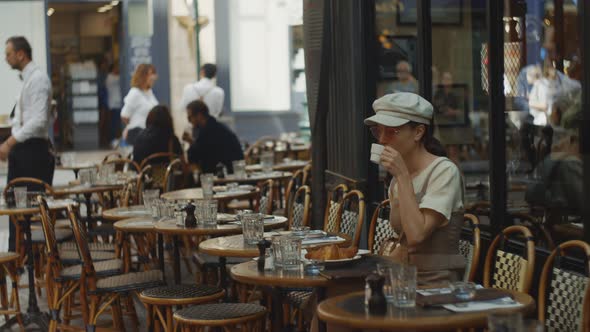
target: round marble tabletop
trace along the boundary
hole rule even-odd
[[[191,188],[189,189],[185,189],[174,191],[167,192],[161,195],[161,198],[168,200],[199,200],[204,198],[203,193],[201,188]],[[236,199],[245,199],[252,198],[256,197],[259,193],[259,188],[255,188],[251,191],[246,190],[228,191],[215,193],[213,198],[221,202],[227,202]]]
[[[238,234],[242,232],[242,226],[236,222],[232,222],[208,226],[200,224],[193,228],[187,228],[183,226],[176,225],[175,220],[170,219],[162,222],[158,222],[155,226],[156,232],[168,235],[192,235],[215,236],[220,236]],[[265,229],[274,229],[286,226],[287,218],[280,216],[275,216],[274,218],[265,220]]]
[[[103,211],[102,215],[104,219],[112,221],[117,221],[131,218],[140,217],[151,217],[151,211],[147,211],[144,205],[134,205],[134,206],[115,208]]]
[[[364,298],[364,292],[357,292],[348,294],[329,298],[321,302],[317,308],[319,318],[325,322],[357,329],[432,331],[443,331],[474,328],[483,328],[487,326],[487,317],[491,311],[482,311],[458,313],[439,307],[419,307],[404,309],[389,306],[386,315],[374,315],[365,311]],[[535,308],[535,302],[531,296],[527,294],[513,291],[506,291],[506,293],[512,295],[514,300],[523,305],[518,307],[501,309],[502,312],[513,312],[532,313]]]
[[[155,220],[151,217],[138,217],[121,220],[114,223],[114,227],[117,231],[129,233],[135,233],[152,232],[154,231],[157,220]]]
[[[215,184],[222,184],[234,182],[239,183],[247,183],[254,184],[271,179],[280,181],[290,179],[293,175],[293,173],[289,172],[274,171],[270,173],[266,173],[258,172],[249,173],[246,178],[237,178],[232,175],[228,175],[227,177],[223,178],[215,178]]]
[[[251,258],[259,256],[259,252],[257,247],[253,245],[246,245],[244,242],[243,235],[236,235],[207,239],[199,244],[199,251],[205,254],[214,256],[231,257],[238,257]],[[350,237],[344,234],[338,234],[343,240],[335,242],[334,241],[326,242],[315,242],[309,245],[304,245],[304,247],[308,247],[326,244],[346,244],[350,242]],[[265,233],[265,237],[269,237],[275,234],[286,234],[289,232],[273,232],[271,233]]]

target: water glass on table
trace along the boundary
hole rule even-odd
[[[283,270],[291,270],[298,269],[300,265],[301,261],[301,256],[302,240],[300,237],[288,236],[283,236],[280,241],[282,265]]]
[[[417,275],[417,271],[416,266],[408,265],[399,265],[397,269],[390,269],[393,292],[393,303],[396,307],[407,308],[415,307],[416,301]]]
[[[95,170],[96,169],[90,168],[86,169],[82,169],[79,171],[79,175],[80,183],[85,186],[90,186],[95,183],[95,177],[96,179]]]
[[[264,226],[263,215],[259,213],[245,213],[240,216],[241,221],[243,230],[243,235],[245,243],[249,245],[254,245],[264,238]]]
[[[245,160],[237,160],[232,162],[233,170],[234,177],[238,179],[246,178],[246,165]]]
[[[394,288],[397,282],[397,278],[393,278],[398,272],[399,264],[393,262],[389,263],[377,263],[377,273],[384,278],[383,292],[387,302],[393,304],[394,302]]]
[[[159,189],[145,189],[147,190],[143,190],[142,194],[144,206],[147,212],[151,214],[152,209],[151,206],[152,202],[151,201],[155,199],[159,198]]]
[[[274,153],[271,151],[265,151],[267,152],[262,152],[260,158],[260,162],[263,174],[264,173],[271,173],[273,169],[274,161]]]
[[[278,235],[273,235],[271,238],[271,244],[273,255],[274,266],[277,267],[282,267],[283,263],[282,261],[281,248],[281,238],[284,236]]]
[[[206,199],[213,197],[213,190],[214,180],[215,178],[213,174],[208,173],[206,174],[201,174],[200,177],[200,181],[203,194],[203,197]]]
[[[23,186],[21,187],[15,187],[14,190],[14,195],[15,203],[17,208],[26,208],[27,206],[27,187]]]
[[[61,165],[66,167],[73,166],[75,162],[76,156],[74,152],[64,152],[66,153],[62,153],[60,157]]]
[[[217,200],[200,200],[201,213],[200,214],[201,218],[200,222],[202,222],[206,226],[213,226],[217,225],[217,216],[218,204]]]

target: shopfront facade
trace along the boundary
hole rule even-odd
[[[385,93],[404,91],[418,92],[434,104],[436,134],[447,150],[448,157],[459,166],[467,187],[465,206],[480,213],[487,240],[509,225],[522,222],[513,212],[522,207],[541,225],[546,226],[555,241],[576,238],[590,241],[590,209],[585,202],[590,195],[590,136],[588,132],[590,115],[589,71],[580,70],[588,60],[590,9],[584,1],[549,0],[545,1],[427,0],[316,1],[306,0],[304,4],[308,96],[313,142],[313,198],[315,227],[320,227],[325,197],[323,193],[339,182],[345,182],[364,191],[372,206],[384,199],[384,186],[389,183],[383,171],[369,161],[369,149],[373,140],[362,120],[374,113],[370,104]],[[559,226],[572,223],[578,228],[563,230]]]

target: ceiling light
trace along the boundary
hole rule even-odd
[[[105,6],[98,8],[97,11],[99,13],[103,13],[107,12],[110,8],[108,8]]]
[[[47,12],[47,16],[52,16],[54,14],[55,10],[54,8],[48,8]]]
[[[113,7],[118,5],[120,1],[116,0],[112,0],[114,1],[111,1],[110,5],[113,6]]]

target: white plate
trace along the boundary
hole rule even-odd
[[[213,186],[213,188],[212,188],[214,192],[223,192],[227,191],[227,187],[225,186]]]
[[[238,189],[242,190],[251,191],[255,189],[255,186],[251,185],[240,185],[239,184]]]
[[[334,263],[338,264],[340,263],[344,263],[357,260],[362,258],[360,254],[359,256],[357,253],[357,255],[351,258],[340,259],[336,260],[325,260],[324,263],[332,264]]]

